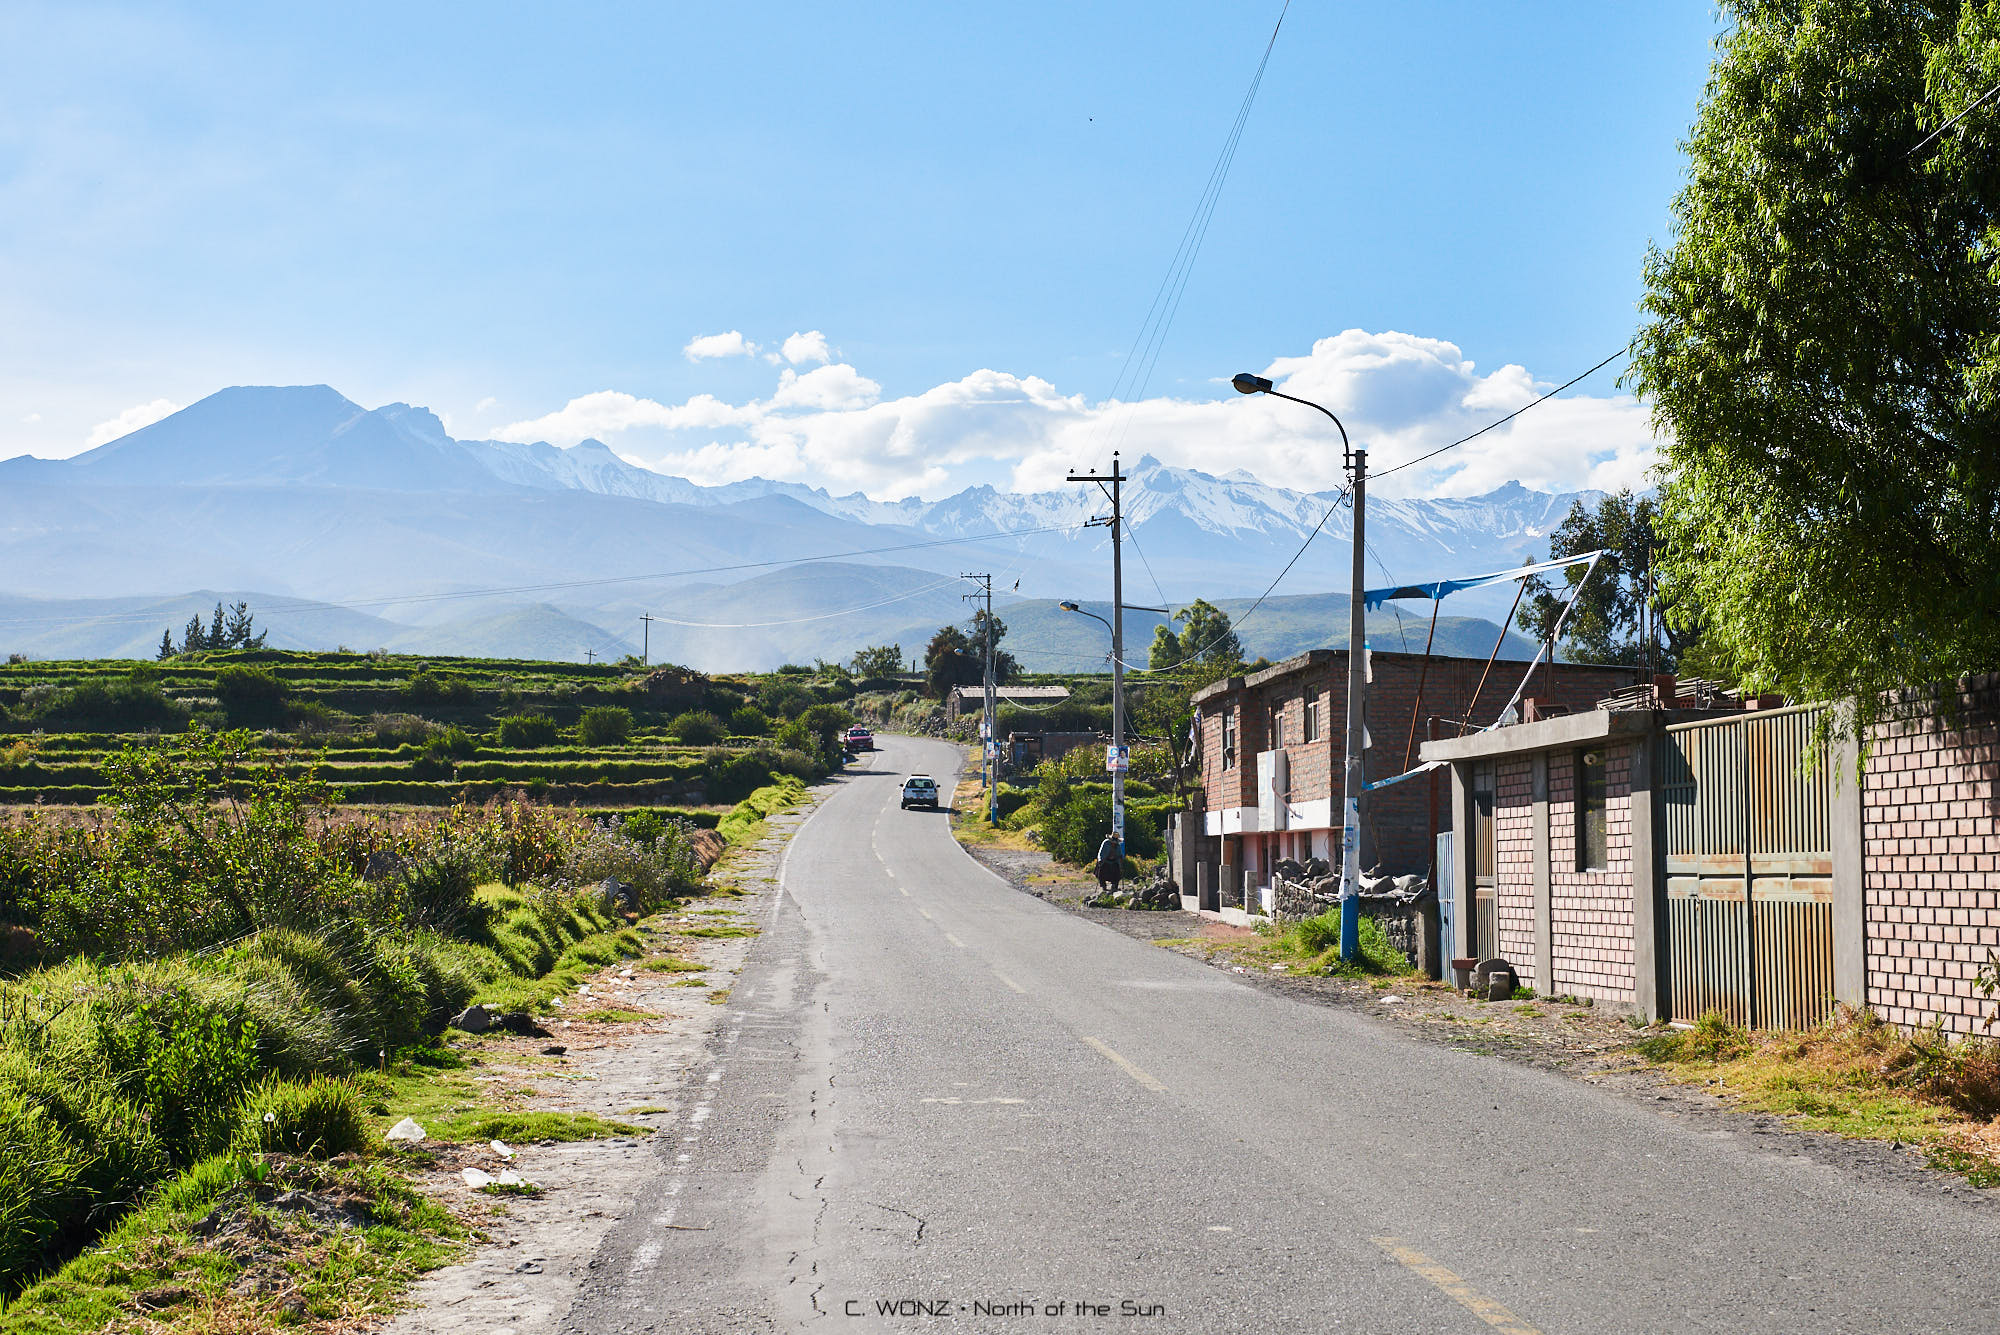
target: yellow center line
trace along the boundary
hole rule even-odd
[[[1374,1237],[1369,1240],[1391,1258],[1424,1279],[1493,1328],[1508,1335],[1542,1335],[1538,1328],[1521,1319],[1504,1305],[1478,1292],[1455,1273],[1426,1255],[1407,1246],[1397,1237]]]
[[[947,940],[955,946],[962,949],[966,948],[963,942],[947,931],[944,934]]]
[[[1027,990],[999,970],[993,969],[993,975],[1016,993],[1027,995]]]
[[[1098,1039],[1084,1035],[1081,1040],[1114,1063],[1138,1083],[1155,1093],[1166,1093],[1166,1088],[1161,1082]]]

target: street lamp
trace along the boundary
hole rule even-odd
[[[1352,567],[1348,647],[1348,694],[1346,722],[1342,846],[1340,955],[1351,962],[1358,956],[1360,803],[1365,784],[1362,749],[1366,687],[1365,664],[1364,512],[1366,449],[1352,449],[1343,425],[1333,412],[1317,403],[1276,391],[1272,380],[1243,371],[1232,378],[1234,389],[1243,394],[1261,393],[1311,407],[1329,417],[1341,434],[1345,464],[1351,473],[1353,506]]]
[[[1058,604],[1063,610],[1087,616],[1100,621],[1112,635],[1114,648],[1111,655],[1113,674],[1113,749],[1122,757],[1125,741],[1124,725],[1122,640],[1121,629],[1105,618],[1084,609],[1074,600],[1063,600]],[[1124,841],[1124,793],[1125,773],[1124,769],[1112,768],[1114,831],[1122,853]],[[1114,609],[1151,612],[1167,615],[1169,609],[1126,604],[1114,603]]]

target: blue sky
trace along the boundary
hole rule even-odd
[[[6,5],[0,61],[0,454],[61,455],[230,383],[329,383],[368,407],[396,399],[433,407],[459,436],[598,433],[630,457],[713,481],[753,471],[885,495],[1034,480],[1056,459],[1113,439],[1200,467],[1234,462],[1278,482],[1324,482],[1307,423],[1265,429],[1273,405],[1234,401],[1221,379],[1287,361],[1298,389],[1340,395],[1388,460],[1596,362],[1632,335],[1646,244],[1663,238],[1716,21],[1706,5],[1440,3],[1400,6],[1297,0],[1287,17],[1240,151],[1141,409],[1110,420],[1103,409],[1262,50],[1279,5],[1147,2],[1085,5]],[[1474,464],[1413,479],[1426,489],[1468,491],[1515,469],[1536,484],[1620,480],[1648,457],[1642,407],[1619,400],[1606,374],[1546,436],[1503,434]],[[757,354],[691,359],[690,341],[734,330]]]

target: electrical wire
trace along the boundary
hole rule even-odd
[[[1913,157],[1924,148],[2000,91],[2000,84],[1996,84],[1985,92],[1971,104],[1945,122],[1911,149],[1905,157]]]
[[[1291,1],[1285,0],[1255,71],[1177,247],[1113,385],[1110,400],[1125,405],[1118,424],[1120,445],[1130,430],[1133,405],[1144,396],[1203,243]],[[1112,427],[1108,416],[1095,431],[1093,444],[1101,445]]]
[[[1502,425],[1581,382],[1631,350],[1635,343],[1635,339],[1583,372],[1510,413],[1482,427],[1471,434],[1412,459],[1369,475],[1372,481],[1414,466],[1467,443]]]
[[[654,614],[653,620],[680,627],[710,629],[757,629],[802,624],[833,619],[911,599],[958,582],[960,577],[951,577],[906,592],[842,610],[788,619],[749,623],[711,623],[688,621]]]

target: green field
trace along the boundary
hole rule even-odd
[[[599,808],[708,808],[729,806],[782,772],[804,777],[833,757],[786,723],[812,704],[844,704],[854,689],[844,678],[661,675],[631,666],[258,650],[189,654],[158,663],[95,660],[12,663],[0,668],[0,806],[92,804],[109,789],[106,766],[125,749],[196,728],[252,730],[272,761],[334,786],[350,805],[447,806],[523,793],[538,800]],[[714,738],[684,738],[675,720],[705,711],[724,723]],[[584,720],[592,711],[612,713],[619,736],[585,736]],[[506,720],[537,719],[538,736],[510,734]],[[755,732],[730,731],[761,703],[771,707],[749,721]]]

